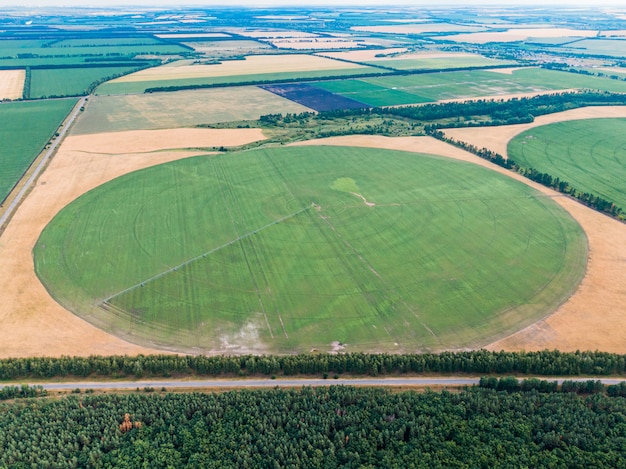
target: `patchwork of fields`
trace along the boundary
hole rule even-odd
[[[114,80],[98,88],[98,94],[139,93],[154,87],[205,85],[271,80],[288,80],[300,78],[312,78],[330,76],[353,75],[372,73],[376,73],[377,69],[360,65],[347,63],[313,55],[295,54],[286,54],[282,55],[256,55],[248,56],[243,60],[228,60],[217,64],[209,65],[195,64],[172,67],[165,66],[148,69]]]
[[[445,100],[484,97],[555,90],[576,89],[596,89],[615,92],[626,92],[626,82],[604,78],[536,68],[521,68],[507,74],[481,70],[448,72],[398,76],[391,76],[356,79],[315,82],[313,85],[372,106],[387,106],[415,104]]]
[[[99,85],[72,126],[71,144],[56,154],[15,215],[19,230],[9,224],[0,244],[3,300],[0,323],[17,334],[0,346],[0,355],[20,354],[34,324],[47,324],[28,349],[40,355],[46,344],[55,344],[54,351],[145,350],[131,344],[205,353],[286,353],[335,350],[400,352],[482,346],[515,332],[492,347],[539,348],[542,343],[573,351],[579,345],[624,351],[620,313],[626,306],[621,262],[626,231],[621,225],[546,189],[519,184],[520,175],[431,156],[428,136],[380,140],[382,135],[419,135],[427,124],[356,113],[315,115],[319,111],[509,97],[581,89],[626,93],[619,57],[626,57],[624,30],[553,28],[509,18],[499,23],[490,16],[469,23],[451,12],[451,21],[396,16],[353,22],[364,13],[356,10],[339,17],[258,16],[231,28],[209,17],[187,28],[183,17],[126,18],[120,30],[102,30],[102,18],[82,29],[39,26],[22,31],[11,26],[0,33],[0,100],[26,100],[0,104],[0,201],[6,198],[77,101],[46,98],[86,95]],[[510,128],[450,130],[450,136],[506,154],[513,159],[626,208],[625,175],[626,119],[592,119]],[[345,135],[342,146],[280,147],[284,143],[329,135]],[[61,210],[35,245],[35,238],[58,210],[87,189],[93,189]],[[98,332],[96,349],[80,339],[84,331]],[[61,325],[81,323],[66,335],[53,325],[62,311]],[[234,146],[256,146],[268,139],[259,149],[233,153]],[[579,73],[538,68],[548,62]],[[174,160],[107,182],[115,175]],[[468,162],[474,156],[439,152]],[[157,92],[167,87],[189,87],[186,91]],[[14,255],[5,242],[25,249]],[[68,310],[117,338],[75,318]],[[45,288],[36,280],[31,258]]]
[[[579,227],[554,203],[515,181],[475,166],[424,155],[357,148],[301,147],[257,150],[230,155],[189,159],[128,175],[87,194],[65,208],[45,230],[35,248],[36,270],[57,300],[99,327],[137,340],[193,348],[225,350],[246,340],[270,352],[301,352],[338,342],[349,343],[353,350],[390,350],[439,348],[480,343],[544,315],[547,307],[555,308],[573,291],[584,270],[585,242]]]

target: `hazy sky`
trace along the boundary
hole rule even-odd
[[[253,6],[257,7],[274,6],[346,6],[357,5],[378,6],[382,4],[432,7],[436,8],[441,5],[458,5],[467,6],[490,5],[500,5],[504,6],[523,5],[585,6],[591,7],[600,5],[623,6],[625,0],[600,0],[596,1],[584,0],[467,0],[463,1],[455,0],[392,0],[387,3],[380,0],[342,0],[338,2],[330,0],[237,0],[233,1],[223,0],[191,0],[180,2],[172,0],[37,0],[21,1],[17,0],[0,0],[0,6],[65,6],[116,6],[121,5],[127,7],[135,5],[152,6],[181,6],[186,4],[196,6]]]

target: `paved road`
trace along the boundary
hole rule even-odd
[[[344,379],[220,379],[186,381],[182,380],[152,380],[130,381],[92,382],[87,381],[55,383],[28,383],[32,384],[40,384],[47,390],[98,389],[115,389],[124,390],[149,387],[159,389],[163,387],[167,389],[180,388],[240,388],[321,386],[340,385],[363,386],[420,386],[424,387],[433,386],[471,386],[479,383],[479,378],[453,377],[375,378]],[[539,379],[562,382],[567,379],[576,381],[599,380],[607,385],[619,383],[626,380],[621,378],[539,377]],[[14,385],[22,383],[7,383],[6,386]],[[517,379],[523,379],[529,377],[520,377]]]
[[[44,156],[36,166],[34,171],[28,179],[13,201],[10,203],[5,212],[0,218],[0,228],[10,218],[17,207],[22,200],[29,189],[39,176],[48,161],[52,156],[57,147],[63,140],[68,130],[80,112],[80,108],[85,105],[87,97],[83,97],[79,101],[70,115],[66,119],[63,126],[59,132],[59,136],[55,139],[51,141],[51,145],[45,153]]]

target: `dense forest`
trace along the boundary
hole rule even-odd
[[[568,376],[591,375],[599,376],[622,375],[626,373],[626,356],[602,352],[578,352],[570,353],[555,351],[525,352],[494,352],[483,350],[469,351],[395,355],[387,354],[344,353],[340,354],[309,354],[278,356],[205,356],[155,355],[67,357],[54,358],[48,357],[14,358],[0,360],[0,380],[16,380],[67,377],[90,377],[125,378],[192,376],[292,376],[300,375],[332,377],[344,374],[355,376],[370,376],[430,373],[443,374],[471,373],[475,375],[494,374],[505,374],[551,376]]]
[[[0,467],[148,467],[231,468],[326,467],[446,468],[455,467],[625,467],[626,460],[626,399],[603,394],[581,395],[574,393],[499,391],[477,387],[458,392],[394,392],[378,389],[332,386],[319,388],[251,390],[213,394],[179,394],[139,393],[124,395],[70,395],[59,398],[20,399],[0,404]]]

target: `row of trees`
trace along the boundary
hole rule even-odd
[[[23,400],[0,404],[0,467],[95,467],[205,468],[286,467],[386,467],[390,468],[447,467],[626,467],[626,399],[598,394],[583,396],[572,393],[500,392],[490,389],[472,388],[459,392],[393,392],[380,389],[332,386],[319,388],[255,390],[210,394],[150,394],[67,396],[57,399]]]
[[[526,168],[519,165],[512,159],[506,159],[501,155],[486,148],[479,148],[472,144],[454,139],[450,137],[446,137],[445,133],[433,125],[428,125],[424,127],[427,134],[470,152],[478,156],[502,167],[515,171],[529,179],[564,194],[570,195],[586,205],[596,210],[607,214],[619,219],[624,219],[623,210],[613,202],[591,193],[581,191],[570,185],[569,183],[547,173],[541,172],[532,167]]]
[[[605,385],[599,380],[592,380],[580,381],[566,380],[559,386],[557,381],[550,381],[533,378],[520,380],[515,377],[503,377],[499,378],[491,376],[492,377],[481,377],[479,386],[483,388],[493,389],[499,391],[513,392],[522,391],[526,392],[533,391],[548,393],[560,392],[582,394],[587,395],[603,393],[613,397],[617,396],[626,397],[626,383],[622,382],[617,385]]]
[[[409,354],[402,355],[353,353],[337,354],[308,354],[281,356],[190,356],[168,355],[108,356],[71,357],[50,358],[46,357],[0,359],[0,380],[10,380],[72,376],[79,377],[100,377],[119,378],[164,377],[189,375],[200,376],[277,375],[302,375],[343,374],[375,376],[392,374],[421,373],[527,374],[548,376],[607,375],[626,375],[626,356],[602,352],[578,352],[570,353],[555,351],[525,352],[494,352],[483,350],[474,351]]]
[[[394,107],[376,107],[365,109],[351,109],[328,111],[320,114],[329,118],[359,116],[366,114],[396,116],[421,121],[432,121],[449,118],[471,118],[475,116],[489,116],[495,120],[519,119],[554,113],[585,106],[614,105],[621,105],[626,104],[626,94],[591,90],[553,93],[529,97],[506,99],[484,99],[454,102]],[[449,124],[441,124],[436,127],[441,128],[450,126]]]

